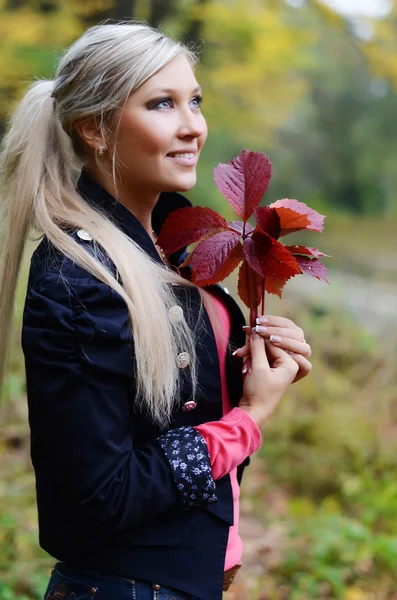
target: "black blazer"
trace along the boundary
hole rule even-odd
[[[156,581],[208,600],[221,599],[224,563],[229,527],[234,522],[230,475],[213,483],[207,447],[202,437],[192,426],[218,419],[223,415],[219,363],[213,329],[204,308],[197,345],[199,386],[196,409],[185,413],[180,406],[191,398],[191,387],[187,371],[182,371],[182,404],[175,407],[171,428],[163,432],[135,409],[134,352],[126,305],[118,294],[59,252],[44,238],[32,256],[23,318],[22,345],[25,357],[32,460],[36,475],[40,545],[56,559],[89,569]],[[88,202],[113,218],[118,226],[155,260],[161,262],[152,241],[138,220],[83,171],[77,187]],[[242,395],[241,360],[231,356],[232,350],[244,344],[244,318],[236,302],[219,286],[212,286],[212,291],[227,302],[231,318],[231,336],[226,361],[228,391],[232,405],[237,406]],[[156,233],[171,210],[191,204],[178,193],[162,193],[153,212],[152,224]],[[199,294],[195,289],[176,285],[178,299],[188,322],[194,327],[198,318]],[[80,230],[68,232],[90,251],[93,243]],[[172,263],[178,267],[186,253],[182,250],[171,256]],[[238,468],[239,480],[248,459]]]

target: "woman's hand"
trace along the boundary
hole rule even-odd
[[[271,415],[290,384],[294,381],[299,368],[297,362],[283,349],[273,346],[269,349],[269,361],[265,346],[267,342],[254,330],[249,339],[250,364],[244,381],[243,396],[240,402],[239,406],[248,413],[261,429]]]
[[[285,350],[290,354],[299,366],[299,370],[293,382],[294,383],[306,377],[311,371],[312,365],[309,359],[311,355],[311,347],[305,340],[303,330],[297,326],[294,322],[289,319],[282,317],[267,315],[258,317],[256,329],[257,333],[267,341],[266,347],[269,348],[276,346]],[[238,349],[234,354],[241,358],[249,357],[249,343],[243,347]],[[243,327],[249,337],[251,334],[251,327]],[[245,373],[249,366],[249,358],[243,368]]]

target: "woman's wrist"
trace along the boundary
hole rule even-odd
[[[240,410],[241,409],[249,415],[251,419],[255,422],[259,429],[263,427],[267,421],[269,417],[268,410],[261,407],[254,406],[244,403],[244,399],[242,399],[239,405]]]

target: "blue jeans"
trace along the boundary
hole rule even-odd
[[[59,562],[55,566],[50,578],[48,586],[43,600],[201,600],[195,596],[164,586],[159,583],[118,576],[108,575],[69,566]]]

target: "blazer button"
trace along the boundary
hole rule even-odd
[[[157,584],[153,584],[153,586],[152,586],[155,591],[160,591],[161,589],[161,585]]]
[[[182,352],[178,354],[177,359],[177,366],[179,369],[183,369],[187,367],[190,363],[190,356],[188,352]]]
[[[182,321],[184,317],[184,313],[182,307],[177,305],[173,306],[169,309],[169,317],[171,321],[171,322],[176,323]]]
[[[185,403],[182,410],[185,412],[189,412],[197,407],[197,403],[194,401],[189,401]]]
[[[98,588],[94,587],[91,587],[90,592],[90,597],[92,597],[92,598],[97,594]]]
[[[83,240],[87,241],[91,241],[92,240],[92,236],[89,233],[82,229],[79,229],[77,232],[78,237]]]

